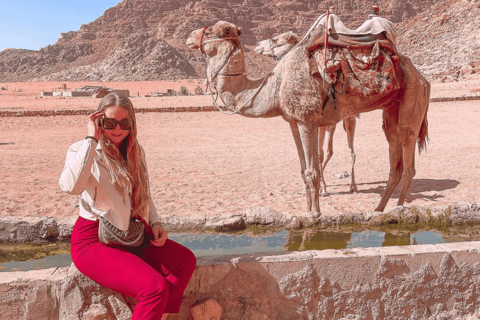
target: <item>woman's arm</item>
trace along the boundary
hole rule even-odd
[[[85,188],[90,175],[95,151],[94,151],[97,144],[93,139],[86,139],[76,143],[69,147],[66,157],[65,165],[60,176],[59,181],[60,188],[65,192],[76,195],[80,194]]]
[[[68,149],[64,168],[62,171],[59,181],[60,188],[65,192],[76,195],[80,194],[85,188],[90,175],[93,158],[95,153],[94,150],[103,133],[101,127],[99,126],[98,119],[104,116],[104,111],[96,111],[88,116],[87,125],[87,136],[84,140],[74,144]]]

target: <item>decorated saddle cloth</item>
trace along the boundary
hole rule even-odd
[[[365,22],[355,30],[347,29],[337,15],[331,14],[326,24],[326,18],[322,19],[317,27],[312,33],[307,43],[307,48],[312,54],[313,64],[311,62],[312,74],[319,73],[329,84],[334,85],[339,83],[343,84],[344,92],[355,95],[369,96],[387,92],[399,87],[396,74],[398,59],[395,43],[395,26],[386,19],[375,16]]]

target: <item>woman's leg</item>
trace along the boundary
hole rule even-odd
[[[167,239],[163,247],[158,247],[151,245],[148,246],[141,256],[145,261],[162,275],[163,275],[169,284],[170,290],[169,300],[166,306],[165,312],[170,313],[177,313],[179,312],[183,294],[186,287],[196,267],[196,257],[189,249],[169,239]]]
[[[91,221],[79,218],[73,230],[71,250],[72,258],[79,271],[97,283],[125,295],[134,297],[137,302],[133,314],[132,320],[161,319],[169,299],[170,283],[159,273],[141,259],[124,248],[114,248],[103,245],[98,239],[98,222]]]

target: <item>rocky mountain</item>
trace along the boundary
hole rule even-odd
[[[478,0],[323,0],[233,0],[226,2],[219,0],[125,0],[106,10],[102,16],[74,31],[63,32],[56,43],[36,51],[16,49],[8,49],[0,52],[0,81],[51,80],[116,81],[204,78],[206,64],[205,59],[199,53],[188,50],[185,45],[186,38],[192,30],[223,20],[235,23],[243,28],[242,40],[246,48],[248,69],[251,74],[261,76],[275,64],[268,58],[255,56],[252,49],[258,41],[289,30],[304,34],[320,14],[325,13],[330,6],[334,6],[336,14],[351,28],[356,28],[363,22],[371,5],[376,2],[381,8],[381,15],[396,23],[399,30],[399,49],[411,57],[416,65],[430,78],[443,78],[445,73],[456,72],[465,66],[465,62],[471,66],[471,71],[476,72],[475,63],[479,61],[474,49],[479,40],[475,35],[475,44],[470,48],[465,48],[478,29]],[[449,50],[462,49],[461,59],[457,60]],[[469,21],[455,27],[463,18]],[[437,33],[442,29],[446,33]]]
[[[399,24],[397,32],[401,35],[397,44],[399,51],[411,58],[413,62],[428,79],[435,82],[456,81],[475,73],[480,74],[480,0],[445,0],[435,4],[428,9],[409,19]]]

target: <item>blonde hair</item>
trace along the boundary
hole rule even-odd
[[[107,95],[100,101],[98,111],[103,110],[109,107],[117,106],[126,110],[129,117],[133,123],[129,134],[122,142],[119,150],[109,139],[102,135],[99,142],[103,151],[104,151],[106,163],[110,173],[110,180],[116,187],[120,191],[130,196],[131,204],[131,217],[134,218],[139,216],[146,219],[148,213],[147,211],[150,199],[147,173],[142,160],[142,151],[140,146],[137,141],[137,126],[134,109],[133,105],[129,98],[122,94],[113,92]]]

